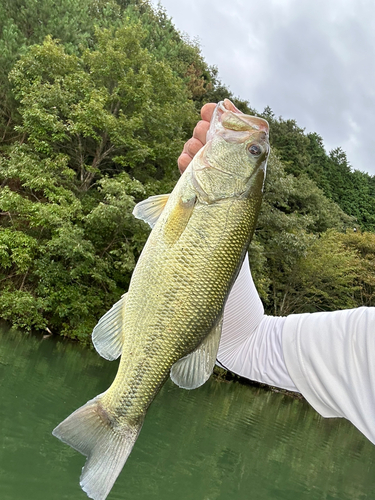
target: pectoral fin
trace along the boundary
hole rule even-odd
[[[123,323],[125,311],[126,295],[125,293],[118,302],[114,304],[110,310],[101,318],[95,327],[92,334],[92,341],[97,352],[103,357],[108,360],[115,360],[121,355],[123,343]]]
[[[133,214],[136,218],[140,219],[149,224],[151,228],[153,228],[162,212],[169,198],[169,194],[160,195],[152,196],[145,200],[139,203],[134,207]]]
[[[181,388],[188,389],[194,389],[204,384],[209,378],[212,373],[216,360],[222,329],[222,317],[218,323],[198,347],[196,350],[178,361],[172,366],[170,374],[172,381]]]
[[[184,198],[180,198],[171,211],[165,223],[163,231],[164,236],[165,240],[168,244],[174,244],[178,240],[185,229],[188,223],[193,212],[196,201],[196,197],[195,193],[188,193],[189,196],[185,196]]]

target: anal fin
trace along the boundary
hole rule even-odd
[[[221,335],[223,319],[222,316],[216,325],[198,347],[193,352],[177,361],[172,367],[170,372],[170,376],[173,382],[180,387],[186,389],[194,389],[202,385],[208,380],[212,373],[215,364]]]

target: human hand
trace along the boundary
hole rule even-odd
[[[205,145],[206,141],[206,135],[210,125],[210,121],[213,113],[215,109],[216,105],[215,103],[208,103],[203,106],[201,110],[201,114],[202,120],[198,122],[194,129],[192,138],[188,140],[185,144],[182,152],[178,160],[178,167],[181,173],[183,173],[197,152]]]

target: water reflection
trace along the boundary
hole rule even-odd
[[[256,388],[211,380],[196,391],[182,391],[170,382],[166,384],[151,407],[139,438],[131,455],[108,500],[225,500],[261,500],[322,499],[359,500],[375,498],[374,464],[375,448],[348,422],[338,419],[322,419],[304,402]],[[53,427],[79,406],[106,389],[115,375],[118,365],[103,360],[94,352],[71,343],[0,330],[0,421],[2,430],[0,440],[0,498],[7,500],[54,500],[87,498],[77,484],[84,461],[83,457],[51,436]]]

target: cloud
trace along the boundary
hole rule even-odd
[[[299,126],[318,133],[322,136],[327,150],[340,146],[346,151],[353,168],[375,174],[375,143],[373,139],[375,123],[375,4],[370,0],[324,0],[265,0],[261,2],[250,0],[162,0],[162,4],[173,19],[177,28],[200,40],[203,55],[209,64],[217,66],[222,80],[236,95],[248,100],[253,107],[260,111],[269,104],[277,116],[296,119]]]

